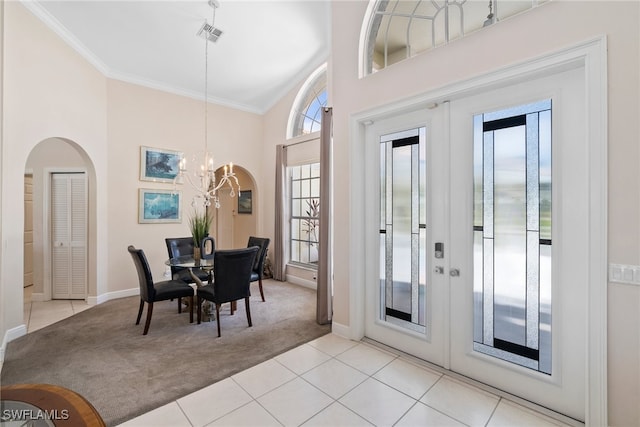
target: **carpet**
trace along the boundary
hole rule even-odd
[[[330,325],[318,325],[315,320],[316,291],[283,282],[265,280],[264,285],[266,303],[260,300],[257,282],[252,284],[251,310],[253,327],[248,327],[243,303],[239,301],[237,311],[231,316],[226,303],[221,313],[222,336],[218,339],[216,322],[196,323],[189,324],[189,312],[177,313],[177,301],[156,302],[148,335],[142,336],[145,311],[140,326],[135,323],[140,297],[132,297],[109,301],[10,342],[7,346],[0,379],[2,385],[29,383],[55,384],[73,390],[88,400],[98,411],[108,426],[114,426],[193,392],[330,332]]]

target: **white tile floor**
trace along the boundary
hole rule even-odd
[[[91,307],[83,300],[62,300],[38,301],[32,301],[31,297],[33,286],[24,287],[24,317],[27,328],[27,333],[33,332],[46,326],[64,319],[74,314],[78,313]]]
[[[140,416],[124,423],[119,427],[202,426],[475,426],[567,426],[560,422],[423,365],[403,355],[394,354],[366,343],[347,340],[336,335],[329,334]],[[30,302],[25,291],[25,318],[30,332],[90,307],[82,301]]]

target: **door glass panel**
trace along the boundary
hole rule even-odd
[[[426,132],[424,127],[383,136],[380,142],[380,267],[380,294],[381,302],[379,319],[416,331],[425,332],[426,316],[427,253],[426,249],[427,241],[426,219],[427,215],[426,164]]]
[[[474,349],[481,352],[549,374],[551,367],[551,100],[474,116],[474,330]]]

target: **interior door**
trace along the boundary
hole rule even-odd
[[[365,198],[367,211],[380,213],[366,223],[367,276],[365,336],[580,420],[584,420],[586,301],[581,289],[588,261],[588,224],[584,213],[588,208],[588,175],[586,150],[580,149],[584,139],[584,70],[572,70],[445,102],[434,108],[395,115],[368,126],[365,175],[372,188]]]
[[[220,208],[214,210],[216,225],[216,249],[230,249],[234,248],[234,227],[235,207],[237,203],[237,194],[234,198],[230,196],[230,190],[227,188],[223,188],[218,191],[220,200]]]
[[[53,299],[86,299],[87,287],[87,182],[85,173],[52,173],[51,178],[51,236],[52,248],[51,252],[52,295]]]

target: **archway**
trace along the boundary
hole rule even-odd
[[[55,174],[76,173],[86,175],[86,243],[83,261],[86,265],[86,272],[83,297],[88,302],[95,303],[97,298],[96,257],[97,242],[96,235],[96,176],[93,163],[83,148],[72,140],[56,137],[52,137],[43,140],[34,147],[27,158],[25,165],[25,173],[30,173],[33,177],[33,282],[32,301],[46,301],[52,299],[51,264],[51,250],[52,246],[50,224],[50,187],[51,177]]]
[[[212,231],[216,242],[216,249],[227,249],[245,247],[250,235],[256,235],[257,229],[259,210],[258,206],[259,194],[255,180],[252,174],[242,166],[234,165],[234,170],[242,193],[230,198],[230,191],[227,187],[220,190],[220,208],[213,211],[214,222]],[[215,173],[221,174],[221,167]]]

